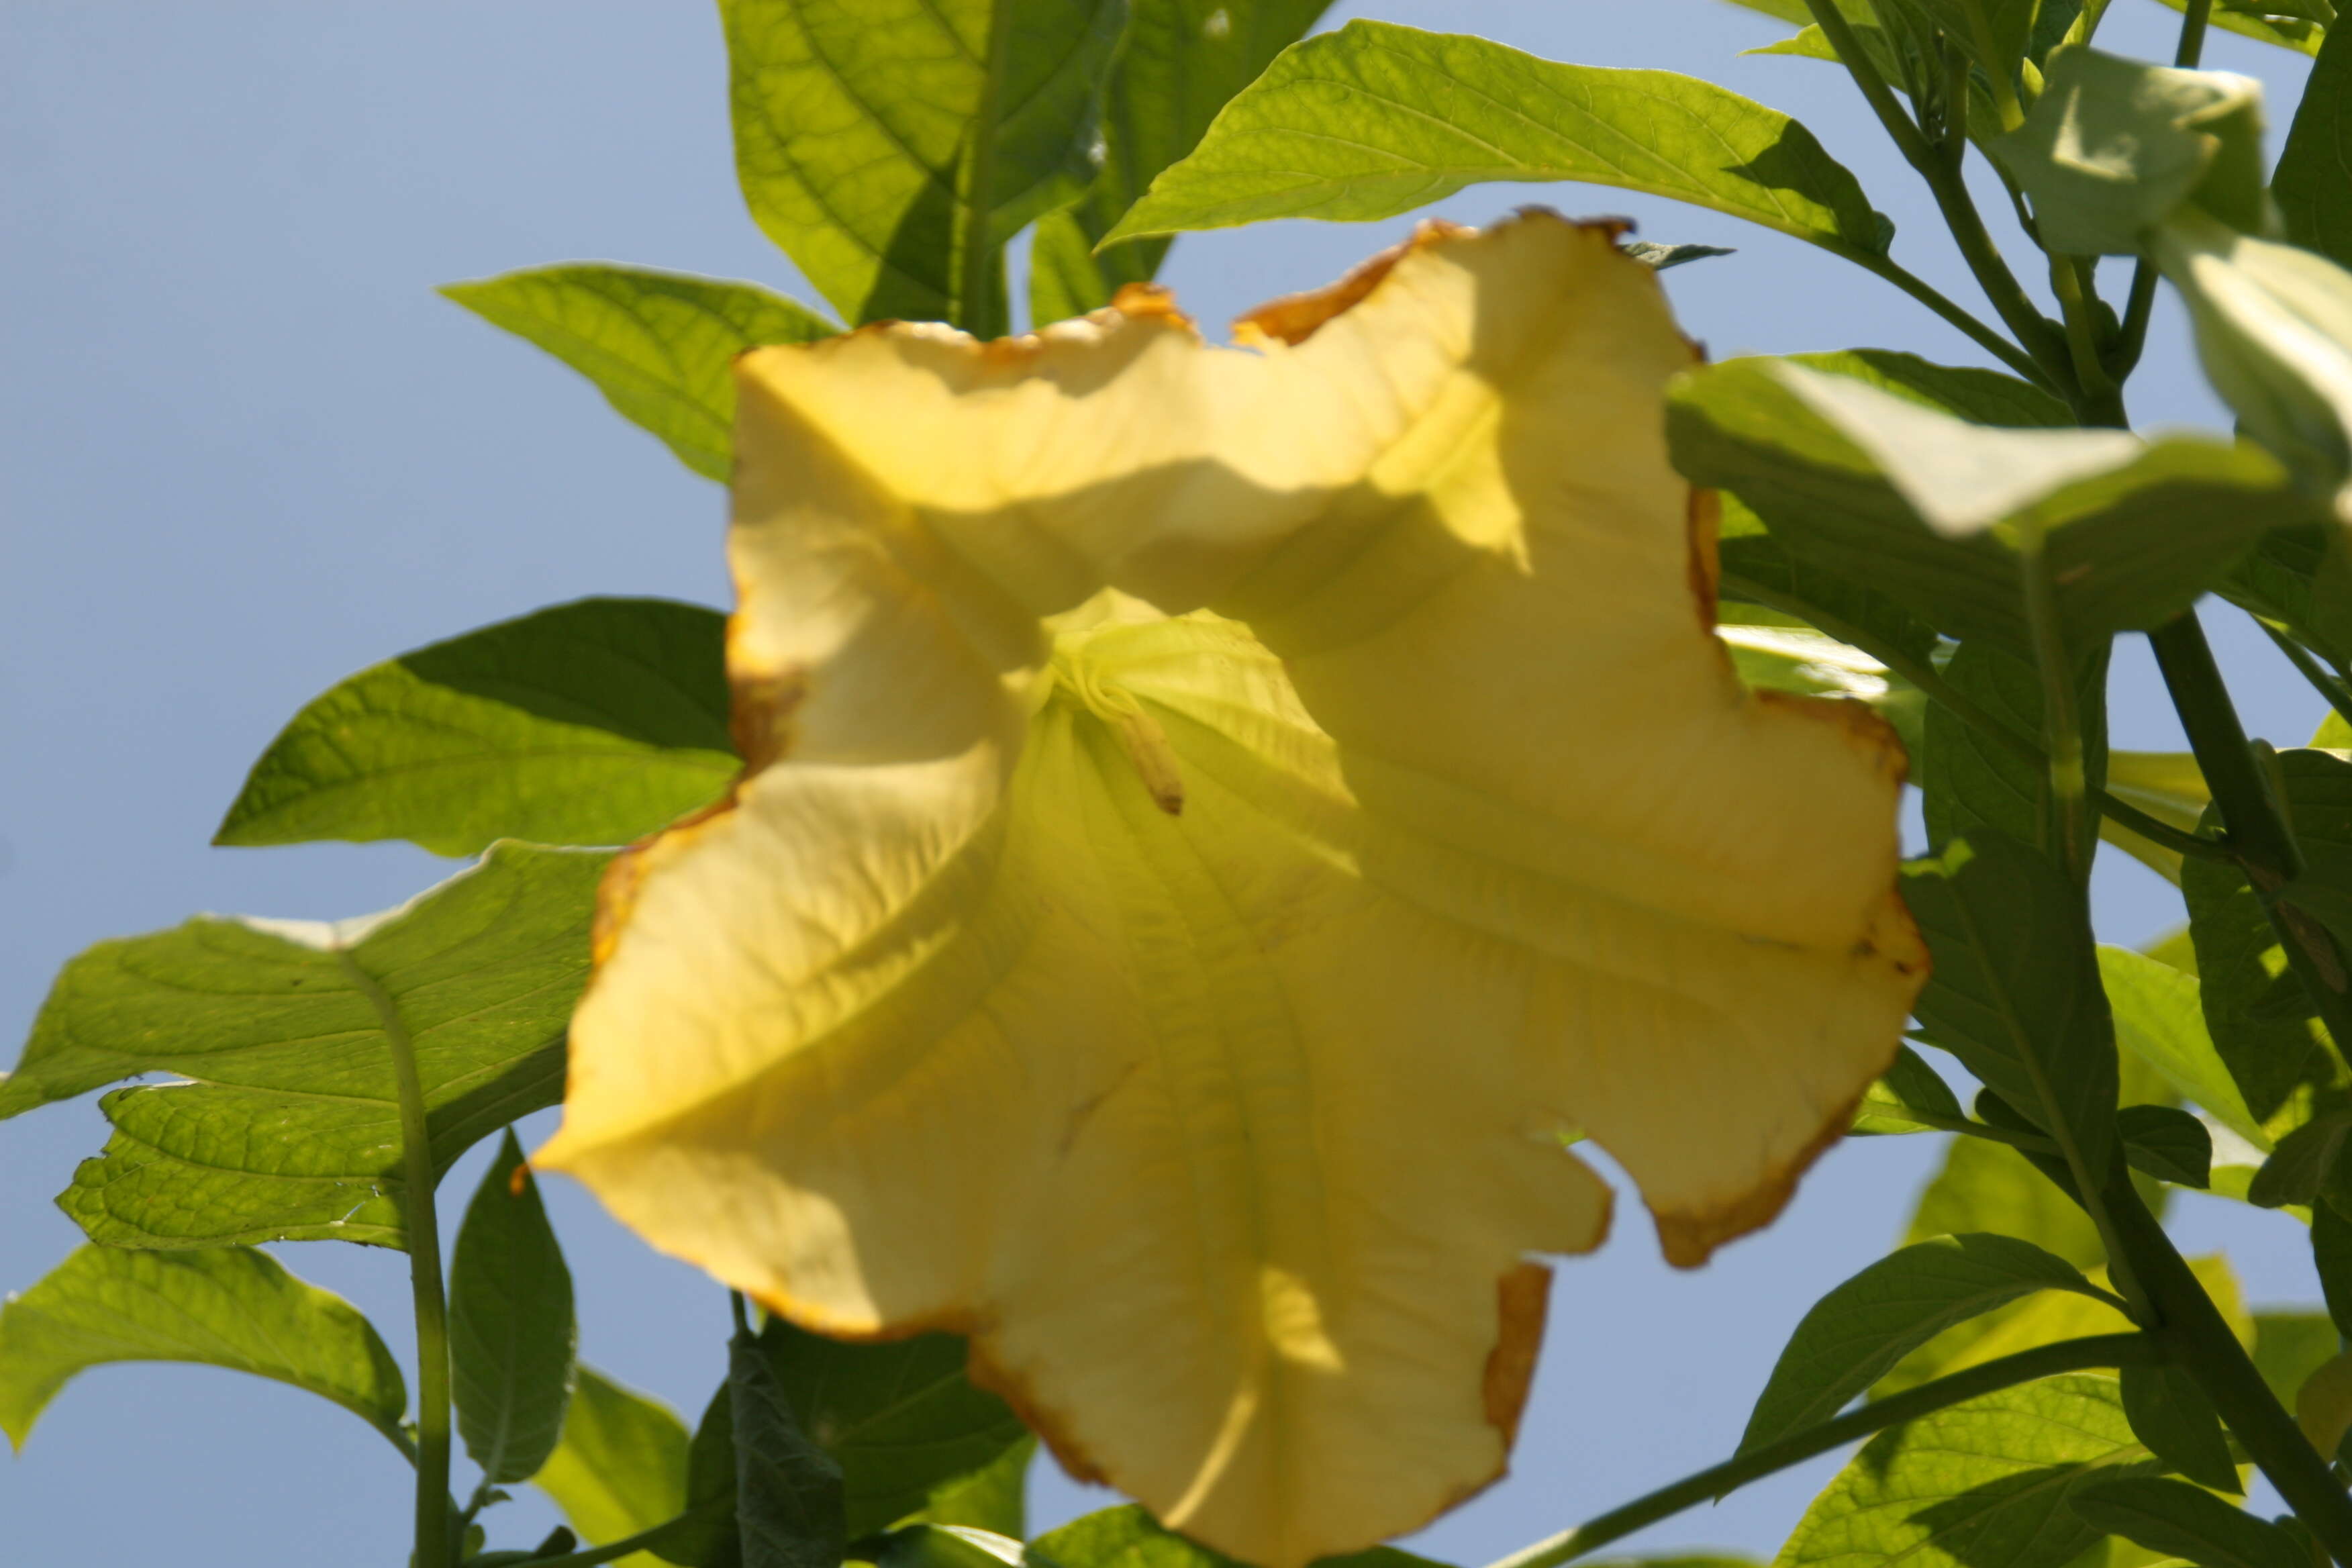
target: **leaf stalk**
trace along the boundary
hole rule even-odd
[[[415,1446],[415,1568],[452,1568],[455,1543],[450,1513],[451,1415],[449,1341],[426,1106],[413,1042],[394,1000],[348,952],[338,952],[339,963],[352,985],[371,1005],[386,1040],[394,1068],[402,1139],[404,1221],[410,1267],[418,1364],[418,1406]]]

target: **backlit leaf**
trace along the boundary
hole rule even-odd
[[[129,1362],[183,1362],[223,1367],[274,1379],[320,1395],[355,1413],[404,1449],[401,1424],[407,1402],[400,1371],[372,1325],[342,1299],[298,1279],[265,1253],[241,1247],[165,1254],[85,1245],[39,1282],[0,1306],[0,1427],[20,1450],[40,1413],[68,1380],[93,1366]]]
[[[1367,222],[1408,212],[1475,183],[1568,180],[1643,191],[1724,212],[1843,253],[1884,253],[1891,226],[1871,208],[1854,177],[1790,118],[1707,82],[1667,72],[1580,66],[1543,60],[1486,39],[1361,20],[1293,46],[1229,104],[1192,154],[1163,172],[1110,234],[1114,240],[1295,217]]]
[[[557,844],[626,844],[717,798],[740,766],[729,739],[719,615],[702,607],[656,600],[589,599],[541,611],[426,647],[352,676],[304,707],[258,760],[215,838],[226,846],[405,838],[438,854],[471,856],[502,837]]]
[[[1122,284],[1150,280],[1170,246],[1164,237],[1121,245],[1097,255],[1092,249],[1164,168],[1191,153],[1225,102],[1258,78],[1277,54],[1303,35],[1327,8],[1329,0],[1131,0],[1131,14],[1102,108],[1102,162],[1082,199],[1037,221],[1031,246],[1030,302],[1033,321],[1042,325],[1107,305]]]
[[[1712,635],[1690,489],[1664,462],[1661,389],[1692,353],[1612,230],[1536,213],[1480,235],[1435,227],[1337,291],[1283,301],[1249,320],[1262,352],[1211,349],[1155,303],[997,351],[933,331],[887,330],[746,357],[732,554],[745,598],[728,640],[751,769],[728,809],[650,842],[607,882],[603,967],[574,1024],[565,1123],[538,1162],[581,1175],[623,1220],[804,1327],[853,1338],[950,1326],[1069,1465],[1101,1474],[1206,1544],[1281,1568],[1411,1529],[1503,1465],[1544,1286],[1526,1255],[1595,1245],[1604,1193],[1556,1135],[1581,1131],[1631,1174],[1677,1263],[1763,1222],[1894,1053],[1920,954],[1893,892],[1899,752],[1861,706],[1745,691]]]
[[[724,482],[731,466],[734,392],[730,366],[735,353],[763,344],[812,342],[838,330],[798,303],[751,284],[592,263],[540,268],[443,287],[439,292],[489,321],[532,342],[588,377],[618,413],[657,437],[694,472]]]
[[[2206,1568],[2310,1568],[2311,1560],[2288,1533],[2195,1486],[2160,1477],[2138,1476],[2103,1480],[2078,1489],[2070,1497],[2070,1507],[2094,1528],[2124,1536],[2148,1549],[2183,1557]]]
[[[683,1423],[667,1406],[622,1386],[584,1365],[579,1368],[558,1445],[530,1480],[554,1500],[572,1527],[591,1544],[602,1544],[642,1532],[677,1516],[685,1507],[688,1436]],[[646,1552],[617,1560],[622,1568],[652,1568],[660,1559]]]
[[[174,1074],[194,1081],[121,1090],[102,1102],[115,1130],[102,1156],[84,1162],[59,1203],[92,1237],[116,1246],[180,1247],[278,1239],[342,1239],[392,1247],[404,1245],[402,1154],[394,1061],[387,1028],[402,1029],[414,1046],[427,1107],[435,1171],[444,1171],[478,1139],[561,1097],[565,1019],[586,975],[590,904],[605,857],[504,843],[474,867],[392,912],[335,923],[202,916],[171,931],[99,944],[67,964],[38,1016],[18,1068],[0,1084],[0,1119],[143,1073]]]
[[[2062,1568],[2105,1532],[2083,1522],[2070,1509],[2072,1498],[2095,1481],[2146,1469],[2152,1464],[2124,1417],[2118,1383],[2111,1377],[2068,1375],[2026,1384],[1923,1417],[1874,1436],[1811,1505],[1775,1561],[1776,1568],[1833,1563],[1848,1568],[1902,1563],[1907,1568]]]
[[[753,218],[851,326],[887,318],[952,321],[990,338],[1008,326],[999,247],[1034,218],[1077,197],[1089,180],[1102,92],[1129,11],[1124,0],[724,0],[737,172]]]
[[[2327,33],[2318,23],[2296,13],[2295,0],[2216,0],[2210,16],[2212,26],[2306,55],[2317,54]],[[2176,11],[2183,10],[2187,0],[2160,0]]]
[[[1850,1131],[1858,1134],[1910,1132],[1928,1130],[1935,1124],[1913,1119],[1917,1112],[1946,1120],[1960,1120],[1965,1114],[1953,1092],[1935,1069],[1906,1046],[1899,1049],[1895,1065],[1867,1091]]]

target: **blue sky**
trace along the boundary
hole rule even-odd
[[[453,868],[402,846],[214,850],[206,840],[252,759],[303,701],[363,665],[486,622],[590,594],[661,595],[723,605],[722,498],[556,363],[435,296],[435,284],[541,263],[596,258],[756,280],[809,297],[748,219],[731,179],[719,25],[709,6],[509,0],[499,4],[110,5],[0,3],[0,1031],[20,1040],[58,964],[92,941],[166,926],[198,910],[330,919],[396,903]],[[1692,1275],[1665,1270],[1636,1215],[1601,1255],[1559,1267],[1549,1345],[1512,1477],[1412,1544],[1475,1565],[1727,1453],[1775,1351],[1811,1298],[1888,1245],[1937,1152],[1930,1139],[1875,1140],[1835,1151],[1777,1226]],[[0,1464],[0,1557],[29,1563],[399,1563],[409,1479],[380,1438],[340,1410],[281,1387],[205,1368],[99,1370],[62,1394],[21,1458]],[[1717,0],[1388,0],[1333,11],[1487,35],[1549,58],[1705,74],[1804,119],[1899,225],[1896,256],[1958,299],[1975,299],[1927,202],[1841,75],[1816,62],[1736,56],[1785,29]],[[1872,345],[1978,363],[1973,348],[1889,287],[1787,238],[1622,192],[1554,186],[1474,189],[1434,210],[1476,223],[1525,201],[1636,218],[1648,238],[1737,246],[1738,254],[1668,275],[1684,324],[1717,355]],[[727,1307],[716,1285],[644,1249],[577,1190],[551,1181],[549,1196],[582,1289],[583,1357],[692,1415],[721,1373]],[[1371,226],[1275,225],[1181,240],[1164,276],[1204,322],[1332,277],[1404,231],[1403,219]],[[47,1199],[103,1138],[87,1101],[0,1127],[0,1289],[29,1286],[79,1240]],[[1661,1527],[1637,1544],[1717,1543],[1768,1554],[1835,1464],[1825,1460]],[[2208,614],[2252,725],[2284,745],[2308,737],[2320,706],[2232,611]],[[404,1261],[394,1254],[316,1243],[277,1249],[295,1270],[360,1302],[398,1350],[408,1335]],[[2226,424],[2199,379],[2168,302],[2132,397],[2142,424]],[[2293,1221],[2230,1209],[2231,1247],[2257,1302],[2314,1297]],[[2108,856],[2096,905],[2109,940],[2141,942],[2179,918],[2168,888]],[[2177,746],[2143,649],[2128,639],[2116,660],[2116,743]],[[2217,35],[2208,62],[2263,76],[2283,120],[2304,74],[2300,58]],[[2168,57],[2172,14],[2146,0],[2118,0],[2103,43]],[[554,1518],[530,1492],[493,1516],[500,1544],[530,1545]],[[1098,1502],[1044,1474],[1034,1504],[1046,1524]],[[2178,1229],[2192,1251],[2220,1244],[2221,1213],[2191,1201]],[[481,1152],[445,1189],[458,1207]]]

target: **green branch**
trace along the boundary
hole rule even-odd
[[[1861,1437],[2018,1384],[2065,1373],[2159,1362],[2164,1358],[2164,1343],[2147,1333],[2121,1333],[2077,1338],[1991,1360],[1885,1397],[1688,1477],[1490,1564],[1488,1568],[1554,1568],[1668,1517]]]
[[[2157,289],[2158,271],[2152,262],[2143,257],[2136,265],[2117,345],[2105,362],[2110,374],[2120,384],[2137,364],[2143,352]],[[2186,0],[2173,62],[2176,68],[2198,68],[2212,8],[2212,0]]]
[[[451,1455],[449,1346],[427,1112],[413,1042],[393,998],[346,951],[337,952],[341,968],[375,1013],[393,1058],[402,1142],[404,1222],[410,1265],[418,1363],[418,1406],[415,1450],[415,1568],[451,1568],[454,1557],[448,1492]]]
[[[2023,378],[2053,395],[2064,398],[2067,390],[2053,380],[2037,361],[1958,304],[1885,255],[1842,247],[1831,247],[1834,253],[1893,284],[1926,306]]]
[[[1900,105],[1833,0],[1805,0],[1807,8],[1898,149],[1929,186],[1954,239],[1979,285],[2011,335],[2042,368],[2049,381],[2071,405],[2080,400],[2063,331],[2033,307],[1986,229],[1958,165],[1945,159]]]
[[[2197,1278],[2140,1199],[2118,1158],[2105,1194],[2133,1272],[2147,1289],[2179,1363],[2198,1383],[2243,1448],[2292,1509],[2339,1563],[2352,1563],[2352,1499],[2278,1401]]]
[[[2352,725],[2352,685],[2324,667],[2298,642],[2268,621],[2249,612],[2249,617],[2258,625],[2294,667],[2328,703],[2336,714]]]
[[[706,1505],[702,1509],[687,1512],[638,1533],[593,1548],[560,1556],[530,1560],[526,1568],[591,1568],[643,1551],[666,1545],[673,1535],[714,1514],[719,1505]]]

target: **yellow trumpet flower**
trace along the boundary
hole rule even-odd
[[[1927,957],[1895,890],[1901,747],[1862,704],[1748,691],[1714,635],[1712,509],[1667,463],[1661,392],[1694,358],[1648,268],[1619,252],[1615,226],[1534,213],[1482,232],[1433,224],[1338,284],[1246,317],[1235,349],[1207,345],[1156,289],[1028,337],[984,343],[940,326],[890,324],[742,358],[730,554],[740,597],[728,644],[744,773],[730,801],[631,850],[604,882],[594,979],[575,1017],[563,1128],[535,1163],[577,1175],[643,1237],[812,1330],[856,1338],[950,1329],[1076,1475],[1107,1479],[1206,1545],[1286,1568],[1414,1528],[1501,1475],[1538,1346],[1548,1273],[1530,1255],[1590,1251],[1608,1229],[1610,1191],[1566,1146],[1581,1131],[1631,1174],[1677,1265],[1768,1221],[1892,1056]]]

